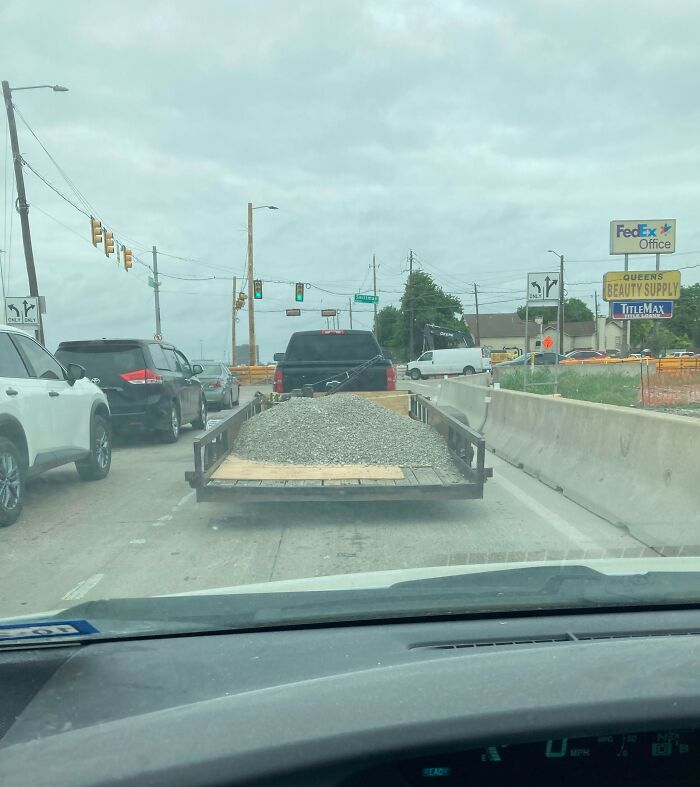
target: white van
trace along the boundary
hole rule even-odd
[[[448,374],[463,374],[467,375],[491,371],[490,350],[481,347],[465,348],[443,349],[424,352],[418,359],[407,364],[407,374],[411,379],[416,380],[426,377]]]

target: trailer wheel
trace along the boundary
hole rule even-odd
[[[409,376],[412,380],[417,380],[421,379],[421,374],[419,370],[420,369],[415,368],[411,370],[410,369]]]

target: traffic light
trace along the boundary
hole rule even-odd
[[[92,242],[95,247],[102,242],[102,228],[101,221],[97,219],[91,217],[92,238]]]
[[[295,302],[302,302],[304,298],[304,283],[300,282],[295,284]]]
[[[104,252],[107,257],[112,253],[114,253],[115,249],[113,235],[114,234],[110,232],[106,231],[103,233],[104,245]]]
[[[133,255],[132,250],[125,247],[122,248],[123,254],[123,261],[124,267],[127,271],[132,268],[133,260]]]
[[[262,285],[263,285],[262,280],[256,279],[254,282],[254,299],[258,300],[263,298]]]

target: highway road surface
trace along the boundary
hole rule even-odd
[[[655,555],[651,550],[622,530],[595,516],[548,487],[489,453],[486,461],[495,468],[483,500],[415,503],[318,504],[272,505],[236,509],[225,503],[198,503],[183,474],[192,467],[192,440],[196,433],[185,427],[178,443],[167,446],[148,436],[123,437],[115,446],[111,473],[104,482],[82,483],[72,465],[52,471],[30,482],[24,514],[14,526],[0,529],[0,617],[61,609],[83,600],[125,596],[149,596],[286,579],[388,569],[506,561]],[[425,393],[435,392],[438,382],[405,382],[401,385]],[[241,388],[241,403],[250,399],[256,388]]]

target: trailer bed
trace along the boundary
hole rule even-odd
[[[441,433],[447,442],[454,465],[454,473],[446,473],[431,466],[407,466],[389,465],[349,466],[332,465],[316,466],[249,462],[235,456],[235,439],[242,425],[265,407],[264,400],[259,397],[194,440],[194,471],[186,472],[186,479],[197,492],[197,501],[226,501],[243,503],[276,502],[411,500],[482,499],[484,482],[491,474],[491,469],[485,467],[485,440],[461,420],[459,413],[449,408],[439,408],[424,397],[410,393],[410,416],[427,424]]]

